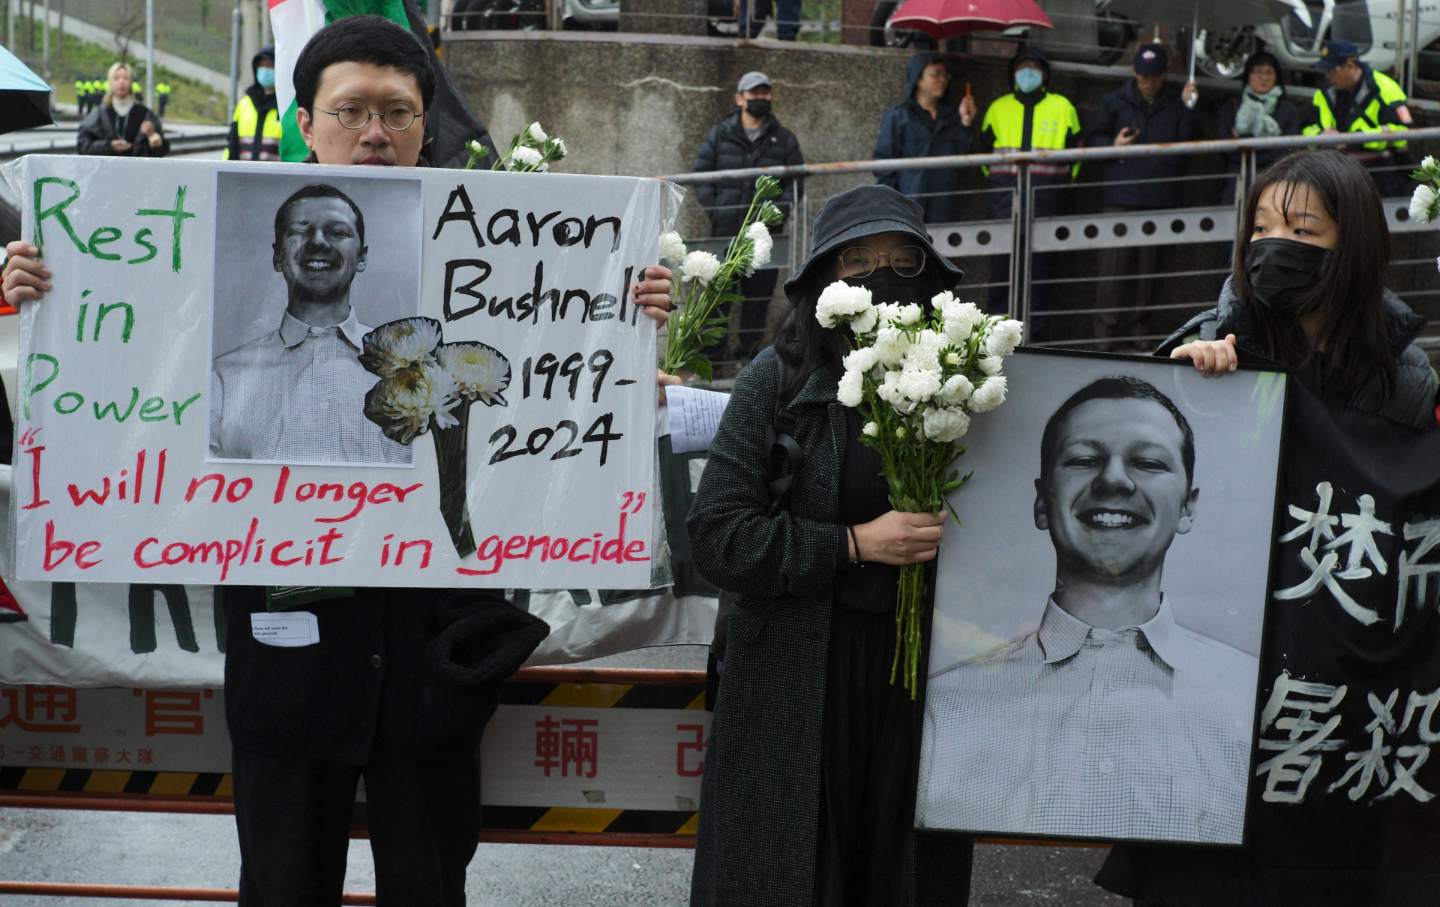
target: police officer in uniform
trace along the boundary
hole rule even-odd
[[[1050,74],[1049,63],[1038,50],[1021,47],[1010,62],[1010,76],[1014,90],[989,104],[982,121],[977,151],[981,153],[1065,149],[1080,144],[1081,128],[1076,108],[1065,96],[1047,90]],[[1034,191],[1034,216],[1053,216],[1060,211],[1066,193],[1049,187],[1071,183],[1079,165],[1038,163],[1028,167]],[[1016,165],[1000,164],[981,169],[995,190],[987,195],[987,208],[990,219],[1009,219],[1012,215],[1013,188],[1017,177]],[[991,257],[989,308],[993,313],[1005,310],[1009,276],[1009,255]],[[1033,254],[1021,256],[1022,267],[1030,267],[1032,306],[1037,306],[1044,300],[1046,287],[1032,283],[1047,278],[1049,271],[1047,258]]]
[[[1326,72],[1328,86],[1315,90],[1309,123],[1302,130],[1305,135],[1331,134],[1346,132],[1382,133],[1407,130],[1413,123],[1405,92],[1395,80],[1361,61],[1359,49],[1349,41],[1326,42],[1316,66]],[[1347,146],[1343,150],[1355,157],[1369,169],[1383,196],[1409,195],[1405,155],[1407,144],[1404,140],[1393,141],[1378,139],[1359,146]]]

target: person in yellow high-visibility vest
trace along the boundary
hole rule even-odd
[[[1310,120],[1303,130],[1306,135],[1330,134],[1344,132],[1404,132],[1414,123],[1405,92],[1395,80],[1361,61],[1359,49],[1349,42],[1337,41],[1325,43],[1317,67],[1326,71],[1328,85],[1314,93]],[[1344,150],[1366,166],[1384,196],[1408,195],[1406,140],[1378,138],[1359,146],[1347,146]]]
[[[261,49],[251,61],[256,83],[248,87],[237,104],[227,139],[226,160],[280,161],[279,145],[282,133],[278,111],[275,90],[274,48],[268,46]]]
[[[1050,73],[1048,61],[1038,50],[1021,47],[1009,63],[1013,91],[992,102],[985,112],[976,149],[978,153],[1055,150],[1078,146],[1082,130],[1075,106],[1065,96],[1048,90]],[[1034,216],[1051,216],[1060,212],[1065,192],[1052,187],[1071,183],[1079,165],[1038,163],[1029,166],[1034,193]],[[995,190],[987,194],[987,215],[993,219],[1010,219],[1017,172],[1016,164],[996,164],[982,170]],[[996,255],[991,258],[989,305],[992,311],[1003,311],[1008,298],[1009,255]],[[1049,270],[1040,256],[1023,254],[1022,265],[1030,267],[1032,306],[1044,299],[1046,287],[1032,283],[1048,276]]]

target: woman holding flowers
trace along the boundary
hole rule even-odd
[[[902,302],[920,308],[963,276],[928,241],[917,204],[885,186],[864,186],[831,199],[815,220],[815,252],[785,286],[792,309],[776,343],[741,373],[721,424],[687,525],[697,566],[711,581],[740,595],[728,618],[728,640],[705,768],[704,802],[692,889],[692,905],[894,905],[966,902],[970,861],[970,843],[953,839],[920,845],[942,851],[917,861],[912,808],[921,713],[903,685],[891,683],[896,647],[896,598],[901,568],[935,559],[943,527],[942,514],[901,512],[891,504],[879,452],[861,440],[867,430],[841,377],[853,334],[844,321],[880,317],[860,296],[897,303],[889,313],[899,319]],[[782,469],[773,464],[773,425],[793,440]],[[777,503],[769,483],[780,471],[794,477],[789,493]],[[918,877],[911,868],[923,861],[928,872]],[[849,287],[825,289],[839,279]]]
[[[1356,451],[1373,452],[1372,439],[1393,439],[1399,460],[1363,460],[1368,477],[1406,463],[1436,425],[1437,376],[1414,340],[1426,323],[1383,286],[1390,252],[1388,229],[1372,177],[1353,159],[1332,150],[1290,154],[1262,172],[1247,197],[1229,279],[1215,308],[1194,318],[1161,346],[1159,354],[1190,361],[1206,375],[1224,375],[1242,364],[1287,369],[1304,396],[1291,398],[1291,413],[1306,413],[1304,424],[1328,419]],[[1117,845],[1095,881],[1145,907],[1267,907],[1285,905],[1433,905],[1437,878],[1434,851],[1410,840],[1403,820],[1389,827],[1387,795],[1357,805],[1362,789],[1310,771],[1294,803],[1271,793],[1266,764],[1279,758],[1273,745],[1259,752],[1247,819],[1247,847],[1226,850]],[[1364,698],[1367,690],[1423,683],[1419,671],[1433,645],[1419,619],[1377,621],[1378,636],[1322,596],[1297,607],[1272,607],[1267,620],[1261,683],[1268,687],[1284,671],[1302,680],[1339,685]],[[1347,459],[1287,440],[1284,471],[1304,475],[1304,489],[1330,483],[1329,470]],[[1395,616],[1393,595],[1362,594],[1353,587],[1357,607]],[[1335,494],[1357,494],[1358,466],[1336,476]],[[1343,771],[1359,754],[1327,755]],[[1385,785],[1393,762],[1382,760],[1376,769]],[[1374,712],[1375,742],[1382,742],[1381,711]],[[1318,639],[1326,639],[1336,655],[1319,652]],[[1327,657],[1330,672],[1315,669]],[[1302,826],[1309,836],[1287,833]]]

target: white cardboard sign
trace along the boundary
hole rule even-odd
[[[39,245],[55,277],[48,298],[22,312],[13,528],[16,577],[50,581],[631,589],[652,586],[656,326],[635,305],[629,288],[656,255],[665,185],[656,180],[540,174],[29,156],[9,173],[24,200],[23,237]]]

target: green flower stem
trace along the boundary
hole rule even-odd
[[[454,414],[460,420],[457,426],[440,428],[432,415],[430,427],[436,450],[440,510],[459,557],[464,558],[475,552],[476,546],[469,518],[467,502],[467,475],[468,419],[471,402],[462,399]]]

